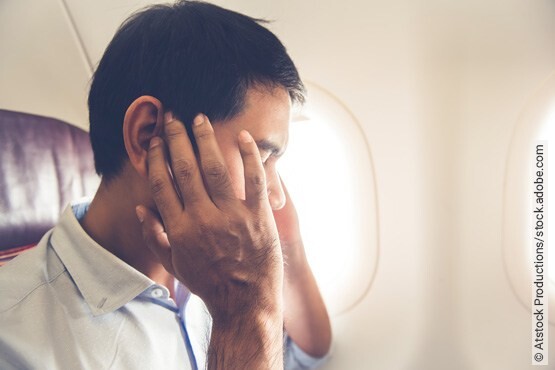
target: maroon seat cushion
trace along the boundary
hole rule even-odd
[[[19,255],[20,254],[30,249],[34,248],[38,244],[31,244],[25,246],[19,247],[15,247],[8,249],[0,250],[0,267]]]
[[[43,234],[55,224],[64,208],[71,200],[94,194],[99,182],[99,177],[95,174],[93,156],[87,132],[56,119],[16,112],[0,110],[0,250],[15,248],[37,243]]]

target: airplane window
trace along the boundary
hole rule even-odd
[[[301,113],[295,116],[291,125],[288,148],[279,165],[279,171],[288,188],[299,215],[306,253],[325,300],[332,314],[344,312],[357,303],[369,289],[375,270],[378,254],[377,220],[374,187],[371,158],[364,134],[350,112],[332,95],[313,84],[308,84],[308,101]]]
[[[544,246],[542,260],[544,272],[543,281],[543,288],[549,300],[549,322],[555,324],[555,223],[553,219],[555,215],[555,72],[531,97],[516,123],[508,154],[504,194],[503,251],[505,270],[513,291],[518,299],[527,309],[531,309],[531,298],[534,291],[534,280],[539,281],[536,265],[538,259],[536,251],[536,232],[538,226],[534,211],[537,204],[537,196],[535,192],[539,190],[536,186],[538,155],[543,156],[544,180],[547,184],[543,190],[544,202],[543,238]],[[537,150],[542,143],[544,148],[542,153]]]

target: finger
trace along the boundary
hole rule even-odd
[[[147,157],[148,163],[148,174],[150,187],[153,198],[165,224],[169,225],[173,220],[177,219],[183,210],[183,206],[177,194],[167,167],[167,160],[164,148],[164,143],[158,136],[151,139]]]
[[[279,180],[286,199],[284,207],[283,207],[279,209],[272,209],[272,211],[275,217],[280,215],[281,214],[286,212],[287,208],[290,204],[290,197],[284,182],[283,179],[279,173],[278,174]]]
[[[287,200],[291,197],[290,196],[284,181],[281,175],[281,174],[278,173],[278,175],[281,185],[283,191],[285,195]]]
[[[136,206],[136,213],[141,225],[143,238],[148,247],[157,257],[167,271],[173,274],[172,253],[167,234],[161,221],[155,214],[143,206]]]
[[[267,187],[266,182],[265,173],[258,148],[251,135],[246,130],[242,130],[238,137],[239,147],[244,167],[245,189],[246,203],[251,208],[259,209],[269,204],[268,201]]]
[[[170,113],[166,113],[164,130],[166,140],[168,144],[171,166],[174,178],[182,197],[185,207],[192,205],[200,201],[208,201],[209,197],[204,186],[195,155],[187,132],[183,123],[173,117]]]
[[[281,185],[282,190],[285,196],[285,204],[283,208],[282,209],[289,206],[292,206],[292,200],[284,181],[280,174],[278,173],[279,178]]]
[[[199,152],[202,171],[206,184],[209,195],[217,206],[222,206],[231,199],[235,199],[234,192],[231,184],[231,180],[222,154],[214,134],[213,128],[208,118],[205,115],[197,116],[193,125],[193,131]]]

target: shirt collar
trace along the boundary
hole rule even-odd
[[[83,213],[82,204],[77,204],[73,210],[70,205],[66,208],[53,232],[51,240],[52,247],[58,255],[89,307],[94,316],[114,311],[126,304],[155,283],[149,278],[97,244],[83,229],[74,213]]]

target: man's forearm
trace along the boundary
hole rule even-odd
[[[221,320],[216,319],[213,323],[208,355],[208,370],[226,370],[231,369],[252,370],[283,370],[283,316],[281,308],[274,311],[254,312]]]
[[[286,264],[284,284],[285,329],[296,344],[307,353],[315,357],[321,357],[329,351],[331,343],[331,328],[328,314],[316,282],[304,253],[304,248],[298,246],[296,249],[292,249]]]

